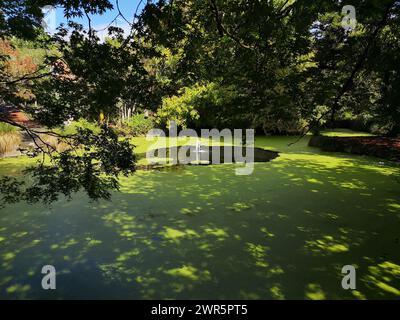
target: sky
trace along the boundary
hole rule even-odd
[[[100,36],[107,34],[107,30],[104,30],[115,18],[118,14],[118,12],[116,4],[116,0],[110,0],[114,7],[114,9],[108,11],[102,15],[90,15],[92,22],[92,28],[96,30],[101,30],[98,34]],[[140,2],[140,0],[119,0],[119,6],[124,16],[128,21],[132,21],[136,9]],[[64,17],[62,8],[56,8],[54,19],[57,27],[62,23],[66,23],[67,19]],[[130,26],[121,16],[111,25],[119,27],[123,29],[128,33]],[[87,27],[88,23],[86,17],[81,18],[77,18],[71,19]],[[143,0],[139,7],[139,14],[141,10],[147,2],[146,0]]]

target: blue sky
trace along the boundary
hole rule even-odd
[[[118,14],[118,12],[116,4],[116,0],[109,1],[113,4],[115,10],[108,10],[105,14],[101,15],[91,15],[90,17],[92,21],[92,27],[97,30],[105,29],[113,20]],[[119,6],[124,16],[128,21],[132,21],[135,11],[137,7],[141,0],[119,0]],[[120,16],[112,25],[117,26],[125,30],[129,30],[129,24]],[[62,23],[66,23],[67,21],[64,17],[62,8],[57,8],[56,13],[56,21],[57,25]],[[86,17],[82,18],[76,18],[71,19],[87,27],[87,21]],[[147,0],[143,0],[140,6],[139,12],[144,6],[147,2]]]

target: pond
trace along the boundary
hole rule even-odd
[[[157,164],[164,162],[176,164],[201,165],[207,165],[226,164],[250,162],[254,163],[261,162],[268,162],[278,157],[280,153],[259,148],[231,146],[206,146],[198,144],[199,145],[193,145],[175,146],[168,148],[159,148],[154,150],[150,150],[149,154],[151,155],[150,160],[152,163]]]
[[[317,149],[306,147],[306,140],[290,148],[286,146],[293,138],[269,137],[256,139],[256,147],[280,151],[279,157],[267,163],[256,163],[252,176],[238,176],[233,173],[238,164],[202,166],[181,166],[172,170],[154,171],[139,171],[130,177],[121,179],[121,191],[114,194],[112,202],[90,203],[85,196],[78,194],[69,202],[61,200],[50,207],[20,203],[0,210],[0,299],[30,298],[73,299],[89,298],[164,299],[324,299],[400,298],[400,213],[399,182],[392,176],[399,170],[396,166],[378,159],[322,152]],[[341,288],[341,268],[345,265],[357,265],[357,291],[346,291]],[[45,265],[54,265],[57,271],[57,289],[52,291],[41,290],[41,268]],[[0,160],[0,174],[18,174],[22,160]]]

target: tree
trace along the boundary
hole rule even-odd
[[[376,104],[378,91],[385,92],[386,97],[390,96],[387,90],[397,83],[394,76],[386,77],[390,83],[382,84],[385,77],[381,70],[375,70],[372,76],[369,65],[375,61],[375,66],[389,67],[388,63],[381,61],[383,56],[374,54],[390,42],[381,38],[388,31],[392,36],[392,42],[398,42],[395,26],[399,24],[399,1],[352,1],[357,11],[358,24],[355,30],[348,31],[342,27],[342,1],[319,0],[315,1],[224,1],[220,0],[198,1],[163,1],[147,6],[141,17],[139,28],[148,41],[161,44],[173,52],[179,52],[182,57],[177,68],[182,70],[182,79],[187,79],[185,87],[199,81],[219,82],[223,85],[234,86],[242,99],[236,101],[236,107],[229,110],[231,119],[238,118],[247,119],[242,126],[262,127],[274,132],[274,123],[293,123],[304,120],[308,122],[308,126],[304,128],[306,132],[326,121],[333,120],[342,110],[349,109],[355,112],[360,111],[363,104],[369,112],[379,109]],[[387,74],[397,73],[393,64]],[[374,83],[370,88],[366,88],[366,83]],[[386,107],[387,113],[392,113],[393,109]]]
[[[31,130],[0,115],[0,120],[20,128],[34,140],[36,146],[31,155],[46,155],[37,167],[27,170],[34,178],[32,186],[10,178],[3,179],[0,189],[5,201],[54,201],[60,193],[68,196],[83,188],[92,199],[110,196],[108,189],[118,188],[118,174],[128,174],[134,170],[134,156],[129,142],[123,141],[104,123],[100,132],[82,129],[71,135],[61,135],[55,129],[71,118],[99,119],[100,114],[111,120],[123,110],[150,108],[164,120],[175,117],[182,125],[261,128],[266,132],[290,133],[307,132],[320,127],[322,123],[332,121],[345,112],[354,115],[366,115],[378,123],[383,122],[387,134],[398,135],[400,130],[398,51],[399,47],[400,0],[356,0],[352,3],[357,11],[357,26],[351,31],[341,25],[343,1],[337,0],[276,0],[272,1],[176,0],[148,1],[142,13],[130,23],[132,30],[126,38],[121,29],[110,27],[107,41],[100,41],[91,25],[90,14],[102,13],[113,7],[108,0],[52,0],[45,3],[62,6],[66,17],[82,16],[88,19],[88,30],[73,22],[61,28],[55,38],[45,35],[40,25],[42,1],[24,0],[5,0],[0,5],[1,39],[9,39],[13,36],[30,39],[50,50],[44,64],[19,77],[6,71],[8,54],[3,55],[0,69],[3,79],[0,84],[1,95],[7,104],[21,105],[21,97],[16,94],[21,87],[33,94],[23,98],[26,112],[35,120],[48,128],[45,133]],[[43,133],[61,140],[69,147],[60,153],[40,138]],[[119,9],[118,16],[124,15]]]
[[[34,66],[25,75],[7,72],[7,63],[1,63],[1,73],[3,77],[1,82],[2,96],[5,104],[17,106],[47,129],[43,130],[35,130],[9,119],[6,114],[0,114],[0,121],[19,128],[31,138],[36,146],[28,152],[30,156],[37,157],[41,155],[36,166],[28,168],[25,173],[33,179],[2,178],[0,184],[1,202],[15,202],[24,200],[30,202],[43,201],[49,203],[57,200],[60,194],[70,197],[73,193],[83,189],[91,199],[109,198],[111,189],[118,189],[118,175],[128,174],[135,170],[135,158],[132,147],[128,141],[121,141],[116,133],[106,124],[102,124],[99,132],[79,127],[75,133],[66,135],[55,129],[71,118],[97,119],[100,113],[112,114],[117,111],[116,102],[123,95],[140,95],[142,89],[135,91],[131,89],[138,83],[143,83],[146,74],[134,50],[135,42],[117,47],[109,42],[101,43],[91,27],[86,32],[82,26],[72,23],[68,24],[72,33],[69,40],[64,40],[68,30],[62,27],[57,36],[52,38],[44,34],[40,22],[43,14],[40,8],[44,5],[44,1],[19,0],[21,1],[3,1],[0,5],[1,38],[5,41],[13,36],[32,40],[46,48],[56,48],[47,56],[44,65]],[[63,6],[65,17],[88,16],[90,26],[89,14],[102,13],[113,6],[106,0],[84,1],[58,0],[47,4]],[[64,151],[58,151],[42,137],[52,136],[68,146]],[[22,86],[30,90],[33,95],[24,97],[23,105],[19,96],[16,100],[18,88]],[[110,28],[110,37],[123,42],[121,30]],[[10,48],[9,53],[2,56],[2,61],[8,61],[14,49]]]

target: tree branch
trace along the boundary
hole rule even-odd
[[[239,38],[229,32],[224,26],[221,19],[217,5],[215,0],[210,0],[210,2],[211,8],[214,14],[217,25],[218,32],[221,38],[222,37],[226,34],[226,35],[237,43],[242,47],[246,49],[254,49],[254,47],[243,43]]]
[[[0,115],[0,122],[6,123],[13,126],[18,128],[27,133],[30,138],[35,145],[37,149],[45,155],[47,155],[52,159],[52,153],[56,152],[58,153],[57,149],[42,139],[39,135],[46,135],[54,137],[60,139],[71,147],[74,147],[72,142],[76,137],[76,135],[65,135],[59,134],[53,131],[42,131],[29,128],[25,126],[6,117]],[[42,146],[45,146],[47,149],[46,151]],[[37,140],[43,145],[40,145]]]
[[[17,82],[26,81],[42,78],[46,76],[51,75],[51,73],[47,73],[41,74],[35,76],[34,75],[48,67],[46,66],[42,66],[42,67],[35,71],[31,73],[25,75],[20,78],[14,80],[6,81],[1,81],[0,83],[2,84],[11,85],[17,83]]]
[[[397,1],[393,0],[385,9],[384,14],[382,19],[376,26],[370,37],[366,47],[360,56],[358,60],[351,73],[339,91],[334,100],[331,108],[326,112],[325,112],[311,124],[305,132],[294,142],[288,145],[291,146],[298,142],[302,139],[322,121],[325,117],[331,113],[335,114],[334,113],[340,110],[339,104],[342,97],[349,91],[352,86],[354,80],[358,73],[359,73],[368,57],[371,48],[373,44],[380,32],[386,25],[391,11],[393,7]]]

